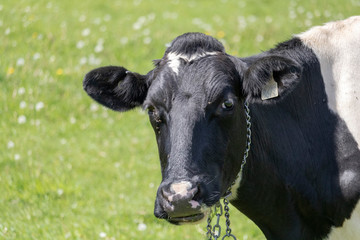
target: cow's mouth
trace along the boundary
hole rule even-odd
[[[188,216],[178,217],[171,217],[167,219],[170,223],[178,225],[180,224],[195,223],[199,222],[204,219],[205,215],[204,213],[201,213],[197,214]]]

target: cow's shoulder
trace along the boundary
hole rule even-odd
[[[360,112],[355,109],[360,105],[360,16],[355,16],[345,20],[332,22],[326,24],[322,26],[314,27],[304,33],[297,35],[306,46],[313,50],[319,60],[321,67],[321,73],[323,78],[328,101],[329,108],[343,119],[358,144],[360,143]]]

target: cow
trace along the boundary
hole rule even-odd
[[[227,54],[221,42],[210,36],[200,33],[184,33],[173,40],[161,59],[154,61],[154,68],[145,75],[130,71],[123,67],[107,66],[94,69],[85,75],[83,86],[88,95],[101,104],[113,110],[123,112],[140,106],[147,111],[156,138],[161,166],[162,181],[157,192],[154,214],[157,218],[164,219],[174,224],[196,223],[204,219],[212,207],[231,190],[232,194],[229,198],[231,204],[253,221],[269,240],[360,239],[360,126],[360,99],[360,15],[340,21],[331,22],[299,34],[269,50],[253,56],[241,58]],[[248,156],[245,163],[242,154],[248,150]],[[251,145],[247,136],[251,130]],[[251,128],[246,121],[250,116]]]

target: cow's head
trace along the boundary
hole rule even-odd
[[[298,75],[293,70],[296,64],[288,59],[275,56],[267,56],[244,60],[226,54],[223,45],[212,37],[198,33],[189,33],[177,37],[166,51],[162,59],[155,62],[155,68],[147,74],[143,75],[129,71],[122,67],[109,66],[96,69],[88,73],[84,80],[84,88],[89,95],[103,105],[117,111],[126,111],[138,106],[141,106],[148,111],[149,118],[155,133],[160,157],[162,176],[162,182],[159,187],[155,205],[155,215],[159,218],[164,218],[173,223],[197,222],[205,217],[208,208],[214,205],[225,193],[238,174],[246,141],[246,124],[243,106],[246,99],[256,100],[260,98],[260,91],[273,75],[278,84],[280,93],[285,90]]]

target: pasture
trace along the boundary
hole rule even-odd
[[[203,32],[221,40],[229,54],[245,57],[273,47],[276,43],[289,39],[292,35],[306,30],[312,26],[360,14],[360,0],[279,0],[275,1],[257,0],[228,0],[212,1],[206,0],[106,0],[98,1],[4,0],[0,2],[0,218],[0,239],[205,239],[206,223],[198,226],[174,226],[153,217],[153,209],[157,187],[161,180],[159,163],[155,138],[145,112],[139,109],[123,114],[106,109],[92,101],[82,89],[82,79],[87,72],[96,67],[107,65],[122,65],[137,72],[145,73],[152,69],[152,60],[161,58],[169,42],[177,36],[186,32]],[[232,232],[240,239],[259,240],[265,239],[257,226],[232,207],[230,211]]]

